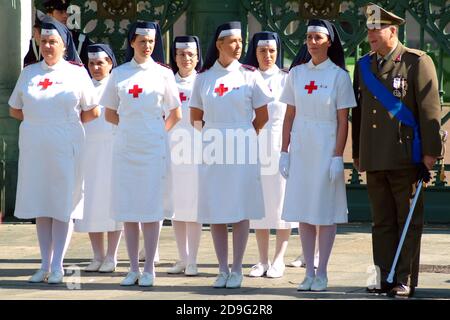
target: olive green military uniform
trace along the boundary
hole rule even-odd
[[[358,67],[355,68],[354,85],[358,106],[352,110],[353,159],[359,159],[361,171],[367,171],[367,184],[373,219],[372,235],[374,264],[381,269],[381,281],[385,282],[390,270],[398,244],[409,210],[411,200],[414,195],[418,171],[412,160],[412,149],[413,129],[403,124],[387,111],[365,85]],[[434,65],[430,57],[421,51],[408,48],[399,43],[395,49],[378,71],[376,53],[371,53],[371,70],[382,83],[411,110],[420,125],[423,155],[439,156],[441,151],[440,130],[440,105],[438,89],[438,82]],[[396,269],[396,282],[415,287],[417,286],[418,280],[420,245],[423,226],[423,198],[420,194]]]

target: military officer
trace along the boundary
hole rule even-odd
[[[68,17],[67,9],[70,5],[70,0],[43,0],[42,4],[47,14],[66,26]],[[73,41],[75,45],[76,50],[87,70],[89,61],[87,49],[89,45],[94,43],[87,37],[89,36],[76,30],[70,30],[72,34]],[[36,45],[33,45],[33,38],[30,43],[30,48],[24,60],[24,64],[27,65],[42,60],[42,58],[39,52],[39,48],[36,48]],[[37,29],[39,28],[39,20],[37,16],[36,18],[34,28]]]
[[[29,42],[29,50],[24,58],[23,62],[24,68],[26,66],[42,60],[41,52],[39,46],[40,41],[41,25],[41,19],[46,15],[42,12],[37,9],[33,26],[33,35]]]
[[[379,268],[380,283],[374,288],[368,288],[368,292],[387,293],[391,296],[402,297],[411,297],[418,283],[420,244],[423,226],[423,196],[419,196],[395,273],[394,281],[391,285],[386,280],[392,264],[398,244],[409,210],[410,202],[416,190],[416,183],[423,173],[432,168],[441,150],[440,131],[440,105],[436,72],[432,60],[425,52],[405,47],[398,41],[398,26],[404,23],[403,19],[371,3],[366,8],[368,35],[371,52],[359,60],[355,68],[354,87],[358,105],[352,112],[353,125],[352,132],[354,165],[361,172],[367,172],[367,184],[373,219],[372,235],[374,264]]]

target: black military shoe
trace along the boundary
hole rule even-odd
[[[415,292],[415,287],[402,284],[399,284],[393,288],[389,291],[388,295],[389,297],[402,298],[408,298],[413,296]]]
[[[379,294],[387,293],[391,291],[395,286],[396,285],[386,282],[381,282],[380,288],[376,288],[368,287],[366,288],[366,292],[370,293]]]

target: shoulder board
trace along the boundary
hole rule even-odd
[[[280,69],[281,72],[289,74],[287,73],[289,73],[289,69],[287,68],[284,68]]]
[[[250,65],[242,64],[241,63],[241,67],[243,67],[243,68],[251,71],[255,71],[256,69],[256,68]]]
[[[157,64],[162,66],[170,70],[172,70],[172,69],[169,65],[159,62],[155,61]]]
[[[75,65],[81,67],[85,66],[84,65],[83,63],[79,63],[75,61],[68,61],[70,64]]]
[[[409,48],[405,48],[405,50],[408,54],[409,53],[419,56],[419,57],[425,55],[426,53],[424,51],[416,49]]]

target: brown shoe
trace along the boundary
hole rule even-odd
[[[381,282],[380,288],[376,288],[368,287],[366,288],[366,292],[370,293],[379,294],[387,293],[391,291],[395,286],[396,285],[386,282]]]
[[[401,298],[408,298],[413,296],[415,291],[415,287],[402,284],[399,284],[393,288],[388,294],[388,296],[392,297]]]

